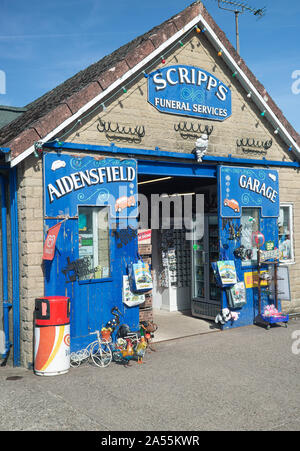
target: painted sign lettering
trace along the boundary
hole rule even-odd
[[[75,191],[85,187],[99,184],[115,182],[126,181],[126,182],[134,180],[136,173],[134,168],[130,167],[126,168],[122,167],[113,166],[109,167],[93,168],[89,170],[72,173],[68,176],[65,176],[56,180],[53,186],[50,182],[47,186],[48,194],[49,192],[50,203],[54,201],[54,196],[58,199],[63,196],[75,190]]]
[[[231,91],[227,86],[213,75],[206,71],[192,66],[174,65],[152,72],[148,77],[148,101],[159,111],[178,115],[184,115],[215,120],[222,121],[231,116]]]
[[[271,202],[275,203],[278,192],[271,186],[266,185],[266,183],[259,180],[255,178],[249,177],[245,175],[241,175],[239,181],[239,183],[241,187],[249,190],[268,198]]]
[[[278,173],[276,170],[264,169],[256,169],[241,167],[226,167],[220,167],[220,197],[221,217],[228,218],[240,217],[242,212],[242,207],[252,207],[261,208],[261,217],[278,217],[279,213],[279,186]]]
[[[68,215],[70,217],[74,217],[78,215],[78,206],[82,205],[97,206],[111,206],[111,212],[112,216],[121,217],[127,217],[132,216],[137,209],[137,164],[135,160],[129,159],[106,158],[98,159],[90,157],[85,157],[81,158],[68,155],[44,154],[44,186],[45,206],[46,216]]]

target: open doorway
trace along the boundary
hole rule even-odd
[[[218,260],[218,224],[217,217],[218,199],[216,178],[204,178],[140,175],[138,182],[139,199],[143,195],[147,199],[148,211],[147,222],[143,224],[143,228],[151,230],[151,246],[147,247],[152,251],[147,256],[147,261],[151,264],[153,280],[153,289],[148,302],[141,310],[143,315],[143,309],[147,309],[153,316],[154,321],[161,324],[164,330],[159,327],[159,334],[167,339],[195,333],[211,331],[212,321],[220,310],[221,301],[215,282],[210,262]],[[179,206],[189,198],[189,203],[192,207],[191,219],[195,220],[197,194],[202,194],[204,214],[204,234],[200,239],[187,235],[186,222],[178,216],[183,215],[184,208]],[[153,221],[153,200],[155,196],[161,200],[168,196],[169,204],[160,203],[158,220]],[[169,209],[169,227],[165,220],[166,212],[164,206]],[[172,327],[178,331],[172,331]]]

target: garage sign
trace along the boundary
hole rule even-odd
[[[258,169],[230,167],[224,166],[220,168],[220,211],[222,217],[241,217],[241,207],[252,207],[261,208],[261,217],[279,217],[279,188],[278,173],[276,170],[264,169]]]

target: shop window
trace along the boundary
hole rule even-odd
[[[79,257],[85,264],[83,265],[84,269],[79,277],[79,280],[99,279],[110,277],[110,252],[108,214],[109,216],[109,207],[78,207],[78,221],[79,243]]]
[[[293,222],[293,218],[292,205],[290,204],[280,204],[280,212],[278,222],[279,241],[280,261],[285,263],[294,261],[293,239],[292,232],[293,234],[292,226]]]
[[[257,250],[256,246],[253,246],[252,238],[254,233],[259,231],[259,208],[250,208],[242,208],[242,214],[241,218],[242,230],[241,245],[243,245],[245,249],[245,258],[242,262],[243,266],[251,265],[255,265],[257,262]]]

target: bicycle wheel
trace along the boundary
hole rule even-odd
[[[106,367],[111,363],[112,359],[112,352],[108,343],[109,342],[101,341],[100,344],[97,340],[90,348],[90,355],[94,364],[99,367]]]
[[[74,368],[79,366],[81,362],[81,361],[77,353],[74,352],[70,354],[70,366]]]

